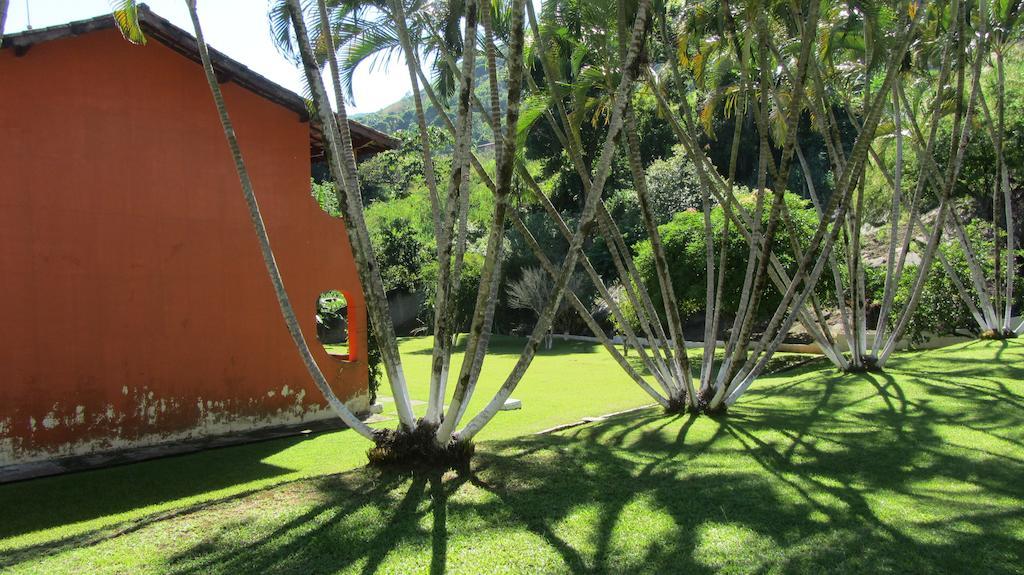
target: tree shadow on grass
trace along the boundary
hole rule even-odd
[[[471,473],[411,474],[365,470],[275,489],[196,514],[189,520],[203,535],[175,548],[161,568],[172,573],[313,573],[449,572],[694,573],[1019,573],[1024,559],[1024,463],[1020,453],[1022,385],[1012,370],[965,357],[936,355],[920,370],[911,371],[896,362],[888,372],[843,375],[806,371],[763,380],[724,417],[666,416],[654,410],[615,417],[558,434],[482,444]],[[145,548],[148,534],[140,532],[138,543]]]
[[[295,470],[264,463],[264,459],[306,440],[305,436],[278,439],[231,447],[229,459],[224,457],[225,450],[216,449],[140,462],[129,465],[91,470],[0,485],[0,508],[3,512],[3,519],[0,523],[0,540],[54,527],[82,522],[206,493],[210,493],[239,484],[270,479],[288,474]],[[87,533],[72,540],[83,541],[96,534]]]

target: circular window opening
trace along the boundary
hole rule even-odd
[[[348,360],[350,352],[348,325],[348,302],[343,293],[337,290],[329,290],[321,293],[317,300],[316,311],[316,327],[317,337],[326,352],[332,356]]]

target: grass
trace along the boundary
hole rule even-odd
[[[44,547],[58,541],[86,541],[120,529],[125,522],[241,494],[293,480],[338,473],[365,465],[369,442],[348,430],[277,440],[20,483],[0,486],[0,566],[6,553],[18,549]],[[644,405],[652,402],[598,346],[586,343],[557,341],[551,350],[542,350],[512,397],[523,400],[523,410],[500,413],[478,436],[480,440],[508,439],[580,419]],[[523,339],[494,337],[469,414],[479,410],[501,384],[519,356]],[[431,338],[403,338],[400,347],[413,398],[427,399]],[[381,391],[385,421],[377,425],[395,427],[394,403],[383,397],[390,393],[385,382]],[[461,361],[461,347],[453,358],[457,366]],[[415,410],[421,415],[426,405],[415,405]]]
[[[489,441],[481,444],[471,473],[428,476],[360,469],[326,477],[309,478],[210,503],[170,518],[150,518],[121,525],[121,532],[88,541],[69,540],[13,549],[1,560],[13,573],[120,572],[143,573],[564,573],[1022,573],[1024,565],[1024,341],[968,343],[945,349],[898,356],[885,373],[840,374],[811,365],[759,381],[728,415],[716,418],[668,417],[655,410],[624,415],[555,434]]]
[[[541,349],[512,397],[523,401],[523,411],[502,412],[478,436],[479,440],[504,439],[538,431],[590,416],[594,416],[653,403],[652,399],[627,378],[621,369],[598,344],[556,340],[551,350]],[[466,414],[476,414],[491,399],[519,358],[525,339],[495,335],[491,340],[480,381]],[[433,339],[427,337],[403,338],[400,347],[412,397],[417,401],[414,410],[418,416],[425,414]],[[452,370],[460,366],[465,338],[459,340]],[[394,404],[385,398],[385,415],[394,414]],[[391,395],[385,382],[381,390],[382,395]],[[453,390],[449,385],[449,397]]]

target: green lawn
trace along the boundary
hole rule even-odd
[[[63,541],[90,540],[124,527],[125,522],[247,492],[295,479],[338,473],[365,465],[369,442],[348,430],[276,440],[111,468],[0,486],[0,567],[6,552]],[[580,419],[648,404],[653,401],[625,376],[602,348],[592,344],[556,341],[552,350],[542,350],[513,396],[523,401],[523,410],[500,413],[479,436],[479,440],[504,439],[531,433]],[[523,339],[494,337],[471,408],[478,411],[500,385],[518,358]],[[430,361],[431,337],[403,338],[401,349],[413,396],[418,401],[426,401]],[[383,397],[384,417],[394,418],[394,404]],[[394,428],[397,419],[378,424]],[[380,395],[391,395],[385,382]],[[416,405],[418,413],[425,411],[425,405]],[[455,353],[456,365],[461,361],[461,353]]]
[[[813,365],[759,381],[727,416],[716,418],[669,417],[652,408],[555,434],[482,442],[471,475],[411,476],[365,469],[297,481],[214,502],[168,518],[149,518],[120,525],[121,532],[89,533],[86,545],[55,528],[34,538],[22,534],[0,559],[12,572],[251,573],[560,573],[564,572],[653,573],[1024,573],[1024,341],[975,343],[897,357],[885,374],[840,375]],[[98,480],[82,475],[0,488],[6,535],[19,535],[46,513],[57,513],[53,526],[76,512],[58,505],[99,505],[63,492]],[[533,396],[519,393],[528,407],[550,392],[552,401],[587,401],[576,385],[595,385],[605,363],[590,355],[592,373],[557,366],[577,356],[543,357],[551,364],[532,375],[559,378]],[[259,450],[258,446],[221,450],[221,461],[205,453],[208,480],[245,460],[234,453],[247,448],[266,459],[320,439]],[[149,490],[203,476],[183,457],[162,468],[164,475],[144,473]],[[503,414],[491,438],[514,436],[513,414]],[[316,446],[315,458],[342,457],[338,439]],[[104,471],[111,480],[136,467]],[[284,476],[270,474],[249,483],[268,482]],[[313,464],[291,475],[312,475]]]
[[[652,399],[636,386],[598,344],[556,340],[551,350],[540,349],[538,355],[512,397],[523,401],[523,411],[502,412],[478,436],[479,440],[504,439],[538,431],[589,416],[599,415],[653,403]],[[481,378],[467,412],[470,416],[483,408],[501,385],[519,357],[526,339],[500,336],[494,336],[490,343]],[[432,337],[403,338],[400,347],[416,414],[421,416],[426,410],[432,347]],[[456,368],[461,365],[464,337],[459,340],[453,360]],[[381,402],[386,409],[385,414],[394,417],[394,405],[388,397]],[[380,392],[382,396],[391,396],[385,381]],[[449,398],[453,390],[449,385]],[[457,372],[450,379],[456,380]]]

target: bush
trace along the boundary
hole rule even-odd
[[[410,220],[404,217],[399,217],[392,220],[387,225],[373,228],[371,238],[380,269],[385,289],[388,293],[397,290],[410,292],[416,291],[420,284],[423,268],[428,258],[427,248],[419,237]]]
[[[658,225],[668,223],[676,213],[691,209],[702,210],[701,189],[695,166],[681,146],[676,146],[673,150],[673,154],[667,158],[654,161],[646,170],[647,182],[652,210]]]
[[[340,218],[341,214],[334,188],[334,183],[325,181],[318,183],[315,179],[311,179],[311,195],[323,211],[333,217]]]
[[[364,205],[369,205],[378,200],[383,201],[405,197],[416,183],[423,181],[424,176],[420,137],[417,130],[402,130],[392,134],[401,142],[398,148],[381,152],[358,164],[358,175],[361,193]],[[443,130],[431,126],[430,133],[432,150],[436,151],[450,147],[452,141]],[[449,156],[441,156],[435,153],[434,158],[436,176],[439,182],[444,182],[449,170]]]
[[[461,277],[458,290],[453,294],[455,314],[451,327],[452,331],[463,331],[467,330],[474,311],[477,297],[484,260],[484,256],[468,250],[464,257]],[[438,265],[435,261],[424,269],[422,281],[426,296],[418,314],[418,320],[429,332],[433,332]]]
[[[703,311],[705,306],[706,283],[705,234],[702,211],[690,210],[676,215],[668,224],[658,226],[681,316],[685,319]],[[744,237],[731,226],[726,249],[728,260],[723,297],[723,316],[734,316],[739,306],[749,247]],[[818,216],[809,202],[787,192],[785,200],[797,232],[797,241],[802,245],[806,245],[818,225]],[[635,246],[637,268],[657,310],[662,314],[663,300],[658,285],[653,253],[648,239]],[[790,234],[786,225],[780,223],[771,249],[791,274],[796,270],[797,262],[790,248]],[[781,301],[781,295],[769,280],[758,309],[757,320],[762,321],[769,319]],[[716,267],[721,247],[721,237],[725,218],[722,207],[713,208],[711,216],[716,243]],[[742,203],[752,209],[754,194],[743,193],[737,195]],[[826,296],[827,282],[819,281],[819,293]],[[766,197],[764,216],[765,225],[770,211],[770,203]]]
[[[545,309],[550,303],[554,294],[555,282],[541,267],[530,267],[522,270],[522,276],[517,280],[509,283],[507,288],[508,304],[511,308],[531,311],[539,318]],[[573,309],[567,297],[562,297],[550,327],[552,332],[567,333],[574,333],[581,330],[581,320]],[[579,295],[583,279],[579,274],[574,273],[566,287],[566,292]]]
[[[963,330],[979,336],[980,329],[937,256],[925,281],[920,299],[904,335],[913,344],[922,344],[932,335],[952,335]],[[975,257],[980,257],[986,278],[993,278],[995,273],[991,224],[978,220],[967,225],[966,232],[975,251]],[[980,305],[977,299],[964,252],[958,240],[953,238],[944,242],[940,248],[960,280],[974,300],[976,305]],[[893,310],[900,310],[908,305],[918,270],[917,266],[906,265],[901,276],[894,299]],[[884,294],[884,268],[867,268],[869,297],[880,303]],[[1015,287],[1016,305],[1020,305],[1024,279],[1017,275]],[[888,319],[892,328],[897,318],[892,313]],[[999,281],[1005,282],[1005,270],[1001,270]],[[1018,257],[1024,256],[1024,251],[1020,251]]]

